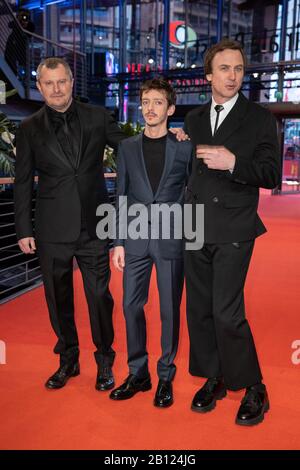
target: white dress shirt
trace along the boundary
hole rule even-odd
[[[224,120],[235,104],[237,100],[239,95],[238,96],[238,92],[235,96],[226,102],[221,105],[225,108],[219,113],[218,128]],[[220,104],[215,101],[213,97],[212,96],[212,100],[210,112],[210,119],[211,123],[212,135],[213,135],[215,123],[217,115],[217,113],[215,109],[215,105]]]

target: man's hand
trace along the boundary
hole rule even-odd
[[[125,266],[125,250],[123,246],[118,246],[114,248],[113,253],[112,260],[115,267],[117,269],[122,272]]]
[[[209,169],[224,170],[228,170],[232,171],[234,168],[236,159],[235,155],[223,146],[210,146],[198,145],[197,147],[196,154],[197,158],[202,159]]]
[[[189,136],[186,134],[182,128],[169,128],[169,131],[176,135],[177,140],[180,141],[190,140]]]
[[[28,237],[18,240],[18,244],[22,252],[26,254],[34,254],[36,250],[36,248],[35,241],[33,237]]]

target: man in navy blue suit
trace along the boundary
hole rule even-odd
[[[167,407],[173,404],[172,381],[176,371],[174,360],[178,345],[180,306],[183,284],[183,237],[176,237],[176,231],[181,223],[176,225],[175,218],[170,217],[170,236],[165,237],[163,226],[167,211],[174,205],[181,210],[183,205],[185,188],[191,165],[192,147],[189,141],[180,142],[167,130],[167,120],[175,111],[176,95],[171,86],[163,79],[153,79],[144,83],[140,92],[142,111],[145,122],[145,133],[124,140],[119,146],[118,163],[118,217],[121,212],[121,197],[127,196],[127,203],[129,210],[138,205],[146,210],[146,219],[141,228],[148,233],[146,237],[134,237],[130,230],[130,223],[126,223],[129,235],[126,239],[117,238],[112,261],[116,268],[124,272],[124,294],[123,305],[126,322],[129,375],[123,384],[111,392],[110,398],[114,400],[124,400],[133,397],[137,392],[150,390],[152,386],[148,368],[148,354],[146,348],[146,328],[144,306],[147,302],[151,274],[153,263],[156,268],[160,304],[161,326],[161,343],[162,353],[157,365],[157,371],[159,379],[154,401],[154,406]],[[162,208],[162,223],[154,221],[152,210],[158,210]]]

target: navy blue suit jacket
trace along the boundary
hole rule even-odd
[[[180,258],[183,253],[183,240],[174,238],[175,220],[171,216],[170,239],[163,239],[161,235],[161,224],[153,228],[154,219],[152,209],[155,205],[157,209],[162,203],[170,206],[176,203],[182,207],[184,200],[186,186],[191,169],[192,159],[192,146],[189,141],[179,142],[172,134],[168,133],[166,146],[165,163],[163,173],[157,191],[153,194],[147,173],[143,156],[142,142],[143,134],[126,139],[120,143],[118,152],[117,179],[117,222],[119,222],[120,211],[119,196],[127,196],[127,208],[129,212],[134,204],[142,204],[147,210],[147,220],[142,220],[148,225],[147,230],[148,235],[147,239],[138,238],[134,240],[130,235],[125,239],[118,237],[115,241],[114,246],[124,246],[126,253],[141,256],[146,253],[151,236],[151,230],[158,234],[158,255],[166,259]],[[127,228],[136,217],[131,215],[127,220]],[[145,226],[140,227],[145,230]]]

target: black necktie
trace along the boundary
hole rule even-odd
[[[76,155],[74,154],[70,138],[70,133],[69,122],[70,116],[66,113],[62,113],[62,121],[63,125],[61,130],[59,131],[60,135],[59,137],[61,142],[63,143],[62,148],[72,164],[75,164]]]
[[[68,119],[68,115],[66,114],[62,114],[63,128],[64,132],[69,139],[69,134]]]
[[[215,123],[213,135],[215,135],[216,131],[217,131],[218,127],[219,116],[221,111],[225,109],[224,108],[222,105],[216,105],[214,108],[217,114]]]

